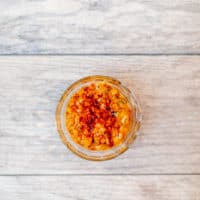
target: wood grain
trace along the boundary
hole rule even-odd
[[[0,174],[116,174],[141,174],[184,173],[189,174],[196,173],[200,173],[200,91],[200,56],[115,56],[54,56],[50,57],[42,56],[26,56],[6,57],[0,56],[0,63],[1,68],[0,79]],[[123,82],[128,88],[133,89],[140,100],[143,111],[143,121],[140,134],[129,150],[114,160],[99,162],[86,161],[72,154],[61,142],[56,130],[55,121],[55,111],[59,98],[67,87],[73,82],[85,76],[99,74],[112,76],[117,78]]]
[[[163,1],[157,0],[137,0],[133,1],[129,0],[100,0],[79,0],[75,1],[71,0],[35,0],[7,0],[0,2],[0,54],[88,54],[103,53],[107,54],[112,53],[139,53],[143,54],[160,53],[200,53],[200,0],[167,0]]]
[[[48,199],[65,200],[84,200],[88,199],[103,200],[109,200],[111,199],[120,200],[124,199],[129,200],[135,199],[142,200],[156,199],[163,200],[200,200],[200,176],[91,176],[61,176],[57,177],[53,176],[29,177],[24,176],[22,177],[16,177],[0,177],[0,189],[1,197],[5,200],[26,200],[27,198],[31,200],[44,200]]]

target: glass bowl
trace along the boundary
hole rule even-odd
[[[105,76],[101,76],[95,75],[97,76],[90,76],[79,80],[74,83],[68,88],[66,90],[59,101],[56,112],[56,117],[57,129],[62,141],[72,152],[85,159],[90,160],[96,160],[96,161],[112,159],[125,151],[134,140],[136,138],[138,130],[139,130],[142,116],[141,117],[141,112],[139,104],[132,90],[131,91],[121,84],[121,82],[111,77]],[[78,90],[84,86],[92,83],[96,83],[102,81],[103,81],[111,85],[119,90],[127,99],[131,107],[131,124],[130,129],[126,137],[122,143],[109,149],[105,150],[91,150],[87,149],[80,145],[74,142],[69,133],[66,127],[66,107],[69,100],[72,95]]]

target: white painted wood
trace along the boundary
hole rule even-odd
[[[55,56],[51,57],[41,56],[26,56],[6,57],[0,56],[0,63],[0,166],[0,174],[109,174],[118,173],[122,174],[131,173],[137,174],[166,173],[200,173],[200,91],[200,56],[194,56],[121,56],[115,57],[111,56]],[[143,121],[140,134],[129,150],[117,158],[109,161],[101,162],[95,162],[83,160],[70,152],[61,142],[56,130],[55,121],[55,112],[58,101],[64,90],[73,82],[85,76],[94,74],[109,75],[117,78],[123,82],[128,88],[134,89],[141,102],[143,113]]]
[[[140,200],[151,200],[155,199],[164,200],[200,200],[200,176],[67,176],[63,176],[55,177],[57,176],[25,177],[20,177],[0,177],[0,188],[1,198],[4,200],[27,200],[25,199],[33,200],[37,199],[38,200],[76,200],[120,200],[124,199],[129,200],[135,199]]]
[[[8,0],[0,2],[0,54],[50,54],[85,53],[200,53],[200,0],[167,0],[163,1],[157,0],[100,0],[55,0]]]

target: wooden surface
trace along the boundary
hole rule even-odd
[[[200,53],[200,0],[133,0],[43,0],[2,0],[0,4],[0,54],[77,54],[81,53],[85,54],[108,53],[138,53],[142,54],[161,53]]]
[[[1,136],[0,145],[0,173],[3,174],[51,174],[110,174],[114,173],[127,174],[131,173],[136,174],[185,173],[189,174],[196,173],[200,173],[200,86],[200,56],[161,56],[157,57],[147,56],[132,57],[122,56],[55,56],[51,57],[47,56],[37,56],[31,57],[23,56],[17,57],[0,57],[1,72],[0,77],[0,98],[1,112],[0,119],[1,127],[0,132]],[[115,77],[120,80],[129,88],[135,92],[140,100],[143,112],[143,120],[140,134],[135,142],[127,152],[115,159],[104,162],[89,162],[75,156],[62,144],[55,127],[55,112],[58,101],[65,89],[74,81],[90,74],[101,74]]]
[[[0,2],[0,132],[0,199],[5,200],[65,200],[117,200],[131,199],[146,200],[200,200],[200,0],[133,0],[17,0],[6,0]],[[57,133],[55,123],[55,112],[58,101],[64,90],[72,83],[82,77],[96,74],[112,76],[118,79],[135,92],[140,101],[143,112],[143,120],[139,135],[136,140],[125,153],[112,160],[101,162],[86,161],[72,154],[62,143]]]
[[[199,200],[200,194],[199,187],[200,189],[200,176],[135,176],[72,176],[61,176],[57,177],[53,176],[39,176],[35,177],[20,176],[16,177],[0,177],[0,183],[3,185],[0,189],[1,194],[4,200],[20,200],[27,196],[29,200],[42,200],[44,199],[53,200],[57,199],[62,200],[84,200],[89,199],[102,200],[111,200],[109,199],[121,200],[125,199],[130,200],[136,199],[143,200],[157,199],[162,200],[167,200],[171,199],[176,200]]]

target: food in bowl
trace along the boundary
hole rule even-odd
[[[126,137],[130,128],[131,116],[131,107],[126,97],[115,87],[108,83],[101,81],[102,82],[92,83],[83,87],[73,94],[69,101],[67,105],[66,112],[66,127],[74,141],[84,147],[91,150],[104,150],[115,146],[121,144]]]

